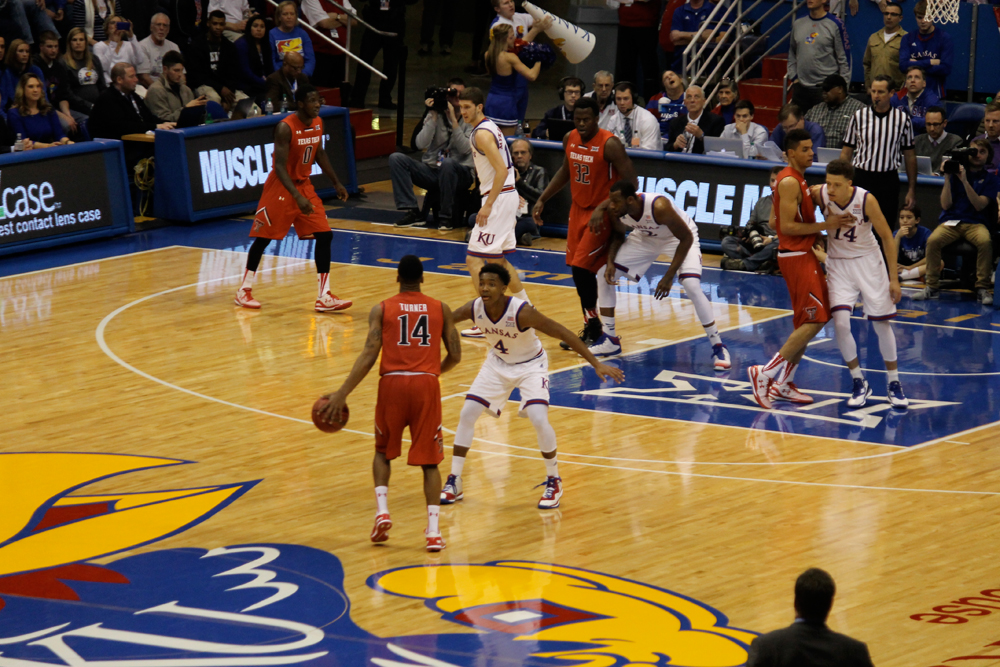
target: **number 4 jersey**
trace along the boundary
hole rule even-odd
[[[854,227],[841,227],[827,235],[828,257],[836,259],[851,259],[873,253],[879,254],[881,252],[874,234],[872,225],[865,212],[865,207],[869,192],[863,188],[855,187],[851,198],[843,208],[831,200],[827,192],[827,185],[821,186],[820,205],[825,215],[847,213],[854,217]]]
[[[518,322],[518,317],[521,309],[531,304],[515,297],[507,297],[507,306],[499,319],[493,320],[489,315],[481,298],[475,300],[473,306],[474,323],[483,333],[493,355],[509,364],[520,364],[541,356],[545,352],[534,330],[530,328],[521,328]]]
[[[440,302],[420,292],[402,292],[382,302],[382,351],[379,375],[400,374],[424,374],[440,375],[441,361],[441,339],[443,324],[442,306]]]

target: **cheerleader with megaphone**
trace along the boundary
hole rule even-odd
[[[505,136],[513,136],[522,118],[521,105],[522,89],[517,79],[522,78],[527,82],[535,81],[538,77],[542,66],[541,61],[537,61],[530,67],[524,64],[515,52],[516,35],[513,26],[503,23],[498,23],[492,28],[490,46],[485,55],[486,66],[492,78],[483,113],[499,127]]]

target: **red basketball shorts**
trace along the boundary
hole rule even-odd
[[[302,213],[295,199],[277,178],[266,182],[258,206],[250,236],[279,240],[284,238],[293,224],[299,238],[305,238],[317,232],[330,232],[330,226],[322,200],[316,194],[312,184],[309,180],[295,183],[296,189],[313,204],[313,212],[309,214]]]
[[[811,251],[801,252],[778,252],[778,265],[785,280],[791,297],[794,315],[793,323],[796,329],[805,323],[824,323],[830,320],[829,298],[826,280],[818,260]]]
[[[589,209],[578,206],[574,203],[571,207],[569,214],[566,259],[566,265],[579,267],[595,273],[606,264],[611,232],[611,225],[606,221],[599,234],[593,234],[589,228],[589,222],[594,209]]]
[[[380,377],[375,422],[376,451],[383,453],[390,461],[400,456],[403,431],[408,425],[411,439],[407,460],[408,465],[438,465],[443,459],[443,445],[440,388],[437,376],[426,374],[413,375],[387,375]]]

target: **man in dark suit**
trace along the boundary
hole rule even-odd
[[[90,134],[96,138],[119,139],[126,134],[140,134],[157,129],[173,129],[176,125],[171,122],[161,123],[149,110],[142,99],[134,93],[138,80],[135,69],[132,65],[124,62],[115,64],[110,71],[112,86],[108,88],[99,96],[92,109],[88,123]]]
[[[866,644],[842,634],[830,630],[825,623],[832,605],[835,592],[835,584],[831,576],[821,569],[811,568],[799,576],[795,584],[795,601],[796,621],[790,626],[755,638],[750,647],[747,667],[776,667],[780,666],[811,667],[872,667],[872,663]]]
[[[287,100],[289,110],[294,110],[294,98],[295,90],[301,85],[310,84],[309,78],[303,72],[305,62],[303,56],[296,52],[285,53],[281,68],[266,77],[267,88],[265,97],[272,102],[275,112],[279,112],[282,100]]]
[[[704,154],[704,136],[719,137],[725,127],[725,120],[720,116],[705,110],[706,100],[704,91],[700,86],[692,85],[685,91],[684,104],[688,113],[679,115],[671,121],[669,128],[668,151],[678,152]]]

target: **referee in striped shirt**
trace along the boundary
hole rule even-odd
[[[904,208],[911,208],[915,203],[915,192],[917,177],[917,164],[914,146],[914,136],[910,118],[902,108],[891,108],[890,101],[893,81],[888,75],[877,75],[873,80],[871,87],[872,106],[856,111],[850,121],[844,136],[841,159],[851,162],[855,168],[854,184],[871,192],[879,204],[891,228],[895,230],[898,225],[899,191],[900,185],[899,168],[905,158],[908,187]]]

